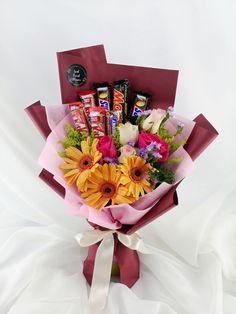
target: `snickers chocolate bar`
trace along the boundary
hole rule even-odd
[[[111,103],[110,90],[110,86],[108,83],[104,83],[98,84],[97,83],[93,85],[97,92],[97,102],[99,107],[102,107],[106,109],[107,110],[111,110]]]
[[[134,92],[135,96],[134,100],[133,105],[131,116],[134,117],[141,115],[139,114],[145,111],[147,107],[148,101],[151,97],[150,95],[142,93],[143,92]]]

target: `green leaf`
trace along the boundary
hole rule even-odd
[[[120,143],[120,133],[117,127],[116,126],[115,132],[113,134],[113,138],[115,146],[117,149],[118,150],[120,149],[122,145]]]
[[[143,128],[143,126],[144,122],[148,116],[146,115],[144,115],[140,117],[139,121],[139,125],[142,130]],[[149,131],[147,130],[147,132],[151,132]],[[151,127],[152,129],[152,126]]]
[[[169,148],[169,152],[172,153],[178,149],[180,147],[185,145],[187,141],[188,140],[184,139],[183,140],[177,143],[173,144],[171,144]]]
[[[181,162],[183,159],[182,155],[181,157],[169,159],[165,162],[169,164],[177,163]]]
[[[157,132],[157,135],[163,140],[168,143],[170,143],[174,141],[175,137],[175,135],[170,135],[168,129],[163,126],[159,128]]]
[[[60,151],[59,150],[58,155],[63,158],[66,157],[65,154],[65,152],[64,151]]]
[[[64,146],[62,147],[67,148],[71,146],[73,147],[80,148],[81,146],[81,141],[85,139],[86,135],[86,134],[79,133],[76,129],[75,129],[68,123],[65,124],[65,125],[67,132],[66,137],[64,140],[58,141]]]
[[[172,170],[161,167],[160,169],[156,169],[154,168],[149,174],[150,179],[152,180],[156,180],[158,184],[165,182],[171,184],[173,183],[175,179],[174,174]]]

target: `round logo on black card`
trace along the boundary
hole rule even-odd
[[[87,80],[87,72],[85,68],[82,65],[78,64],[72,64],[74,65],[70,65],[67,71],[67,78],[71,85],[77,87],[79,87],[85,84]]]

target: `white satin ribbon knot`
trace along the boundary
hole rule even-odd
[[[153,254],[152,250],[147,248],[138,234],[134,233],[130,235],[123,234],[115,230],[108,230],[104,231],[96,229],[92,230],[86,231],[75,236],[75,238],[79,244],[83,247],[87,247],[92,245],[101,241],[96,253],[96,256],[94,265],[93,276],[89,298],[88,307],[88,314],[94,314],[99,312],[105,307],[106,301],[108,295],[111,272],[114,250],[114,239],[113,234],[117,233],[119,241],[127,247],[134,250],[144,254]]]

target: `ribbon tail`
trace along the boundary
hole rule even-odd
[[[114,251],[114,241],[113,234],[111,233],[106,235],[99,246],[97,250],[96,255],[94,266],[93,276],[90,293],[88,307],[87,314],[93,314],[98,313],[105,307],[108,294],[110,281],[112,264]]]

